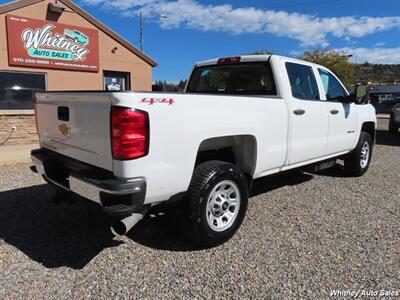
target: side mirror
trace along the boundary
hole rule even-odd
[[[366,85],[364,85],[360,84],[362,85],[357,85],[355,90],[355,94],[356,102],[359,103],[364,103],[365,101],[368,97],[368,86]]]

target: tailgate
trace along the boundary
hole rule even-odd
[[[110,136],[110,109],[111,105],[109,93],[101,92],[52,92],[48,93],[38,93],[37,96],[36,115],[37,114],[39,138],[41,147],[49,149],[61,154],[92,165],[108,170],[112,171],[113,165]]]

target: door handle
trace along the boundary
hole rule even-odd
[[[334,115],[338,114],[339,111],[335,109],[331,109],[333,110],[330,110],[330,113]]]
[[[303,115],[305,112],[305,110],[301,109],[297,109],[292,112],[296,115]]]

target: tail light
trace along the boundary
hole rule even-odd
[[[219,64],[230,63],[239,63],[241,61],[241,57],[224,57],[226,58],[222,58],[218,59],[217,63]]]
[[[149,134],[148,117],[147,113],[123,107],[112,107],[111,112],[111,130],[112,144],[113,158],[121,160],[126,160],[138,158],[147,155],[149,142]]]

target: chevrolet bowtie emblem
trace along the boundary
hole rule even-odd
[[[71,132],[71,128],[69,127],[64,123],[60,125],[59,124],[58,128],[61,134],[63,135],[67,135]]]

